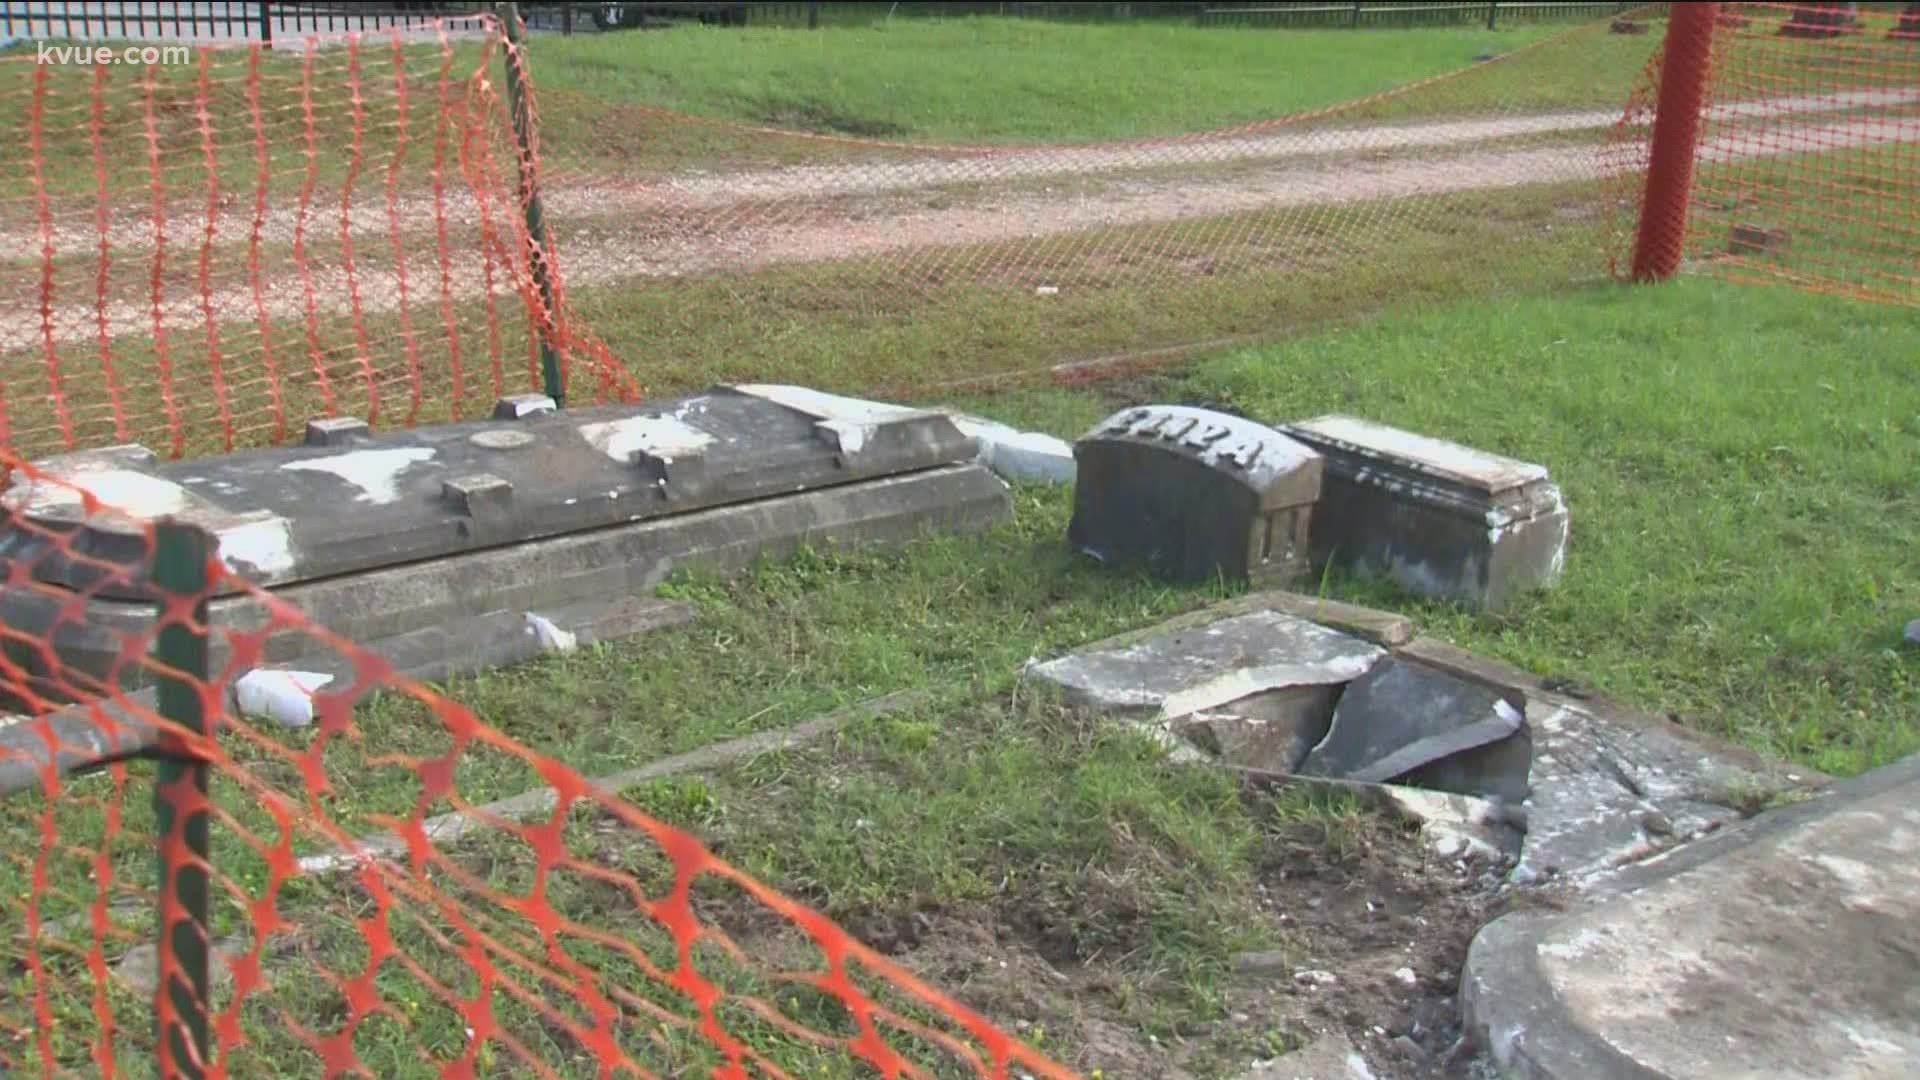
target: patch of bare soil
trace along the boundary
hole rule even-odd
[[[1274,840],[1264,858],[1254,895],[1237,898],[1243,916],[1273,929],[1282,946],[1237,956],[1230,977],[1212,986],[1205,1002],[1176,987],[1177,972],[1144,970],[1138,958],[1148,943],[1111,930],[1113,912],[1062,907],[1041,888],[1012,889],[993,903],[958,909],[930,908],[847,919],[849,930],[965,1003],[1013,1029],[1085,1076],[1190,1079],[1232,1078],[1332,1031],[1346,1034],[1382,1078],[1464,1076],[1467,1065],[1455,1001],[1459,973],[1472,935],[1498,911],[1487,867],[1429,856],[1413,836],[1386,822],[1368,823],[1359,839],[1329,836],[1325,827],[1306,821]],[[1088,940],[1075,931],[1088,924],[1108,927]],[[1114,899],[1126,906],[1124,883]]]

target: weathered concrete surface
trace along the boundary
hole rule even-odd
[[[1561,573],[1568,531],[1568,511],[1544,467],[1347,416],[1333,415],[1281,426],[1280,431],[1321,453],[1325,461],[1322,497],[1315,510],[1311,549],[1316,565],[1333,559],[1364,573],[1386,577],[1411,591],[1498,610],[1526,592],[1551,584]]]
[[[1271,428],[1228,414],[1184,406],[1156,405],[1124,410],[1104,420],[1074,444],[1077,474],[1068,541],[1075,548],[1112,565],[1142,565],[1156,575],[1175,580],[1286,581],[1306,573],[1311,516],[1321,489],[1321,457]]]
[[[741,569],[761,557],[783,557],[804,544],[898,543],[937,530],[963,531],[990,527],[1012,512],[1006,485],[981,467],[965,463],[659,517],[610,528],[573,533],[280,587],[275,594],[299,606],[314,622],[361,643],[416,636],[406,647],[412,667],[429,670],[426,653],[440,641],[456,667],[469,655],[513,652],[523,647],[524,611],[552,616],[552,609],[646,594],[674,570],[698,565],[723,572]],[[150,603],[98,600],[88,605],[84,624],[64,615],[62,597],[50,589],[0,589],[0,616],[23,637],[50,636],[68,669],[104,678],[114,670],[123,639],[149,633],[154,609]],[[266,625],[264,606],[249,596],[216,599],[209,609],[215,625],[251,630]],[[269,639],[262,659],[269,664],[293,664],[314,652],[313,640],[288,632]],[[224,663],[224,635],[215,635],[211,643],[215,668]],[[135,686],[142,673],[129,667],[120,673]],[[36,657],[22,658],[32,671]]]
[[[1050,661],[1030,665],[1025,677],[1059,687],[1069,704],[1171,719],[1217,708],[1260,693],[1287,687],[1337,685],[1362,675],[1386,654],[1375,645],[1297,618],[1269,610],[1260,610],[1199,625],[1153,631],[1122,645],[1100,645]]]
[[[1835,786],[1823,797],[1765,814],[1629,871],[1601,886],[1595,903],[1564,914],[1527,912],[1506,916],[1484,929],[1471,948],[1463,976],[1462,1007],[1466,1024],[1508,1076],[1532,1078],[1703,1078],[1773,1076],[1885,1078],[1920,1076],[1920,756]]]
[[[0,522],[13,514],[74,533],[57,546],[34,533],[0,534],[0,564],[23,563],[34,579],[116,598],[146,600],[143,522],[166,515],[203,527],[218,538],[222,559],[239,575],[263,586],[281,586],[540,539],[965,462],[976,449],[946,415],[862,402],[787,386],[722,387],[672,400],[418,427],[345,438],[343,443],[275,447],[163,463],[135,446],[59,455],[38,464],[59,483],[29,480],[0,493]],[[83,489],[117,512],[86,509]],[[80,554],[124,568],[110,577]]]
[[[1382,783],[1408,774],[1421,767],[1513,736],[1524,728],[1524,697],[1396,656],[1381,663],[1353,682],[1341,697],[1326,738],[1312,749],[1300,766],[1302,773]],[[1527,762],[1523,756],[1517,760],[1517,775],[1490,774],[1465,794],[1494,794],[1517,801],[1527,795]]]

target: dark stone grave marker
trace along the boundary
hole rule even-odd
[[[1306,573],[1310,519],[1320,490],[1321,457],[1273,429],[1239,417],[1194,407],[1163,405],[1126,409],[1108,418],[1076,443],[1077,480],[1069,543],[1107,563],[1143,566],[1168,579],[1193,580],[1218,576],[1235,581],[1287,581]]]

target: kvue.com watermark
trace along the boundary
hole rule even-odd
[[[184,65],[192,62],[192,49],[188,46],[174,46],[132,45],[117,49],[107,46],[63,45],[55,46],[41,41],[37,46],[37,59],[40,64],[79,65]]]

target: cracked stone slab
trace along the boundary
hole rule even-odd
[[[1766,800],[1775,787],[1785,794],[1798,776],[1776,778],[1715,756],[1706,748],[1653,727],[1630,726],[1577,706],[1562,704],[1534,722],[1533,790],[1526,802],[1529,830],[1515,880],[1524,883],[1551,879],[1578,886],[1742,819],[1740,804]]]
[[[1515,912],[1490,924],[1474,939],[1463,974],[1461,999],[1464,1024],[1506,1076],[1532,1080],[1789,1076],[1864,1078],[1920,1074],[1920,765],[1919,755],[1831,787],[1825,795],[1766,813],[1692,844],[1656,856],[1598,885],[1587,903],[1565,913]]]
[[[1421,637],[1398,650],[1398,656],[1519,694],[1526,700],[1531,759],[1530,791],[1522,805],[1527,834],[1511,880],[1520,884],[1550,882],[1588,892],[1629,867],[1740,821],[1744,812],[1766,803],[1803,798],[1829,781],[1815,770],[1780,765],[1703,733],[1599,697],[1570,695],[1551,688],[1561,684],[1431,638]],[[1405,782],[1444,788],[1448,778],[1435,772],[1503,745],[1496,744],[1404,777]]]
[[[1302,773],[1368,782],[1385,782],[1459,754],[1508,739],[1525,728],[1524,697],[1395,656],[1380,663],[1350,685],[1340,699],[1326,738],[1311,750],[1299,767]],[[1485,793],[1517,801],[1526,795],[1527,761],[1522,757],[1482,777],[1463,777],[1461,786],[1476,785],[1465,794]]]
[[[1058,687],[1068,704],[1152,718],[1171,719],[1221,707],[1261,693],[1288,687],[1338,685],[1362,676],[1387,654],[1371,643],[1280,612],[1261,610],[1212,622],[1147,634],[1126,644],[1093,648],[1029,666],[1024,678]]]

